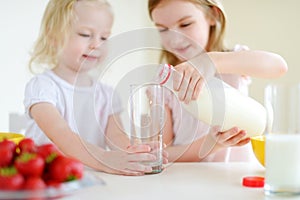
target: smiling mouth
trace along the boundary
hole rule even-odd
[[[88,55],[83,55],[83,58],[89,60],[97,60],[100,58],[98,56]]]

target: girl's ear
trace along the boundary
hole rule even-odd
[[[210,20],[210,24],[211,26],[215,26],[217,22],[217,21],[220,17],[220,11],[221,13],[220,9],[214,6],[211,7],[211,12],[209,16]]]

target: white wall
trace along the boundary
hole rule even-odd
[[[1,93],[0,106],[0,131],[8,131],[8,119],[9,113],[14,112],[22,113],[24,110],[22,102],[24,91],[24,85],[30,76],[27,64],[29,57],[29,51],[33,44],[33,42],[37,36],[41,17],[47,1],[45,0],[14,0],[4,1],[2,0],[0,8],[1,33],[0,42],[1,46],[0,73],[0,89]]]
[[[23,103],[24,88],[26,83],[32,76],[29,71],[27,66],[29,58],[29,53],[38,34],[41,19],[48,0],[13,0],[5,1],[1,0],[0,5],[1,35],[0,40],[1,47],[0,72],[0,89],[2,96],[0,99],[0,132],[9,131],[9,117],[10,113],[16,113],[21,114],[24,112]],[[149,20],[147,14],[145,13],[147,1],[141,0],[108,0],[112,5],[115,15],[115,21],[112,36],[135,29],[149,26]],[[106,81],[113,84],[116,81],[130,68],[140,65],[150,59],[142,52],[135,52],[118,59],[112,67],[111,71],[107,72],[109,77]],[[17,124],[22,122],[17,120]]]
[[[300,46],[300,12],[297,11],[300,7],[300,1],[296,0],[287,0],[283,1],[275,0],[222,0],[228,16],[227,42],[232,45],[236,43],[246,44],[252,49],[262,49],[272,51],[281,54],[287,61],[289,65],[289,73],[276,81],[293,83],[299,80],[298,75],[300,71],[300,62],[298,58],[298,46]],[[5,1],[1,0],[0,13],[1,36],[0,39],[1,48],[0,71],[0,89],[2,97],[0,99],[0,131],[8,131],[9,127],[8,115],[12,112],[23,113],[23,102],[24,86],[31,76],[28,71],[27,64],[29,57],[29,51],[38,33],[40,22],[47,0],[13,0]],[[118,34],[124,31],[129,31],[138,28],[153,26],[149,20],[146,0],[109,0],[114,8],[115,14],[115,24],[113,30],[113,34]],[[116,81],[129,67],[137,66],[146,62],[150,62],[156,54],[148,56],[145,52],[138,52],[127,55],[125,58],[120,58],[110,73],[110,76],[114,76]],[[268,82],[276,80],[267,80],[253,79],[253,83],[251,87],[250,94],[255,98],[262,102],[263,88]]]
[[[282,77],[272,80],[253,79],[253,83],[250,89],[250,95],[263,103],[263,89],[269,82],[285,82],[289,84],[294,84],[299,82],[300,66],[299,54],[300,38],[300,14],[299,10],[300,6],[300,1],[296,0],[287,0],[283,1],[277,0],[222,0],[224,7],[227,12],[228,19],[227,36],[227,40],[229,44],[239,43],[248,45],[252,49],[258,49],[270,51],[277,53],[284,57],[288,64],[289,68],[288,73]]]

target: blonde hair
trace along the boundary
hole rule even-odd
[[[225,12],[222,5],[221,4],[218,0],[184,0],[182,1],[187,1],[199,6],[206,11],[207,14],[215,17],[216,22],[215,26],[211,26],[210,28],[209,39],[206,49],[206,51],[227,51],[224,44],[224,38],[226,26],[226,17]],[[181,62],[176,56],[169,52],[165,50],[164,50],[161,55],[161,61],[165,59],[169,63],[170,63],[174,65],[178,64]],[[151,18],[152,11],[162,2],[168,0],[148,0],[148,8],[149,14]],[[215,8],[217,12],[215,14],[213,8]]]
[[[33,49],[29,63],[29,67],[30,71],[34,73],[36,71],[33,67],[34,64],[39,64],[39,67],[46,66],[45,68],[53,69],[57,64],[58,60],[57,60],[61,49],[63,48],[69,36],[72,24],[72,20],[75,18],[74,11],[74,6],[76,2],[80,1],[99,2],[110,6],[106,0],[50,0],[47,6],[42,19],[39,35]]]

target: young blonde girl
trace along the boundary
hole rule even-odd
[[[174,74],[173,82],[174,90],[178,92],[179,99],[187,103],[198,98],[199,93],[205,82],[218,73],[223,80],[232,86],[247,94],[249,85],[251,81],[250,77],[271,78],[278,77],[287,71],[287,67],[286,63],[282,57],[276,54],[270,52],[254,50],[250,50],[245,46],[237,45],[231,49],[224,47],[224,37],[226,22],[225,12],[221,4],[218,0],[148,0],[148,8],[150,16],[160,33],[162,44],[164,50],[161,55],[161,61],[174,65],[178,73]],[[224,132],[219,132],[211,128],[206,124],[193,118],[183,110],[182,116],[180,108],[174,97],[170,96],[168,102],[170,120],[172,128],[165,132],[165,139],[168,144],[169,160],[186,161],[249,161],[253,158],[249,138],[244,138],[246,132],[236,127]],[[208,64],[208,59],[212,65]]]
[[[30,124],[25,134],[34,139],[37,144],[52,142],[67,156],[74,157],[91,168],[109,173],[129,175],[141,175],[153,169],[142,164],[138,161],[149,161],[155,159],[150,152],[151,147],[147,145],[135,146],[129,146],[129,141],[122,129],[118,114],[121,110],[120,103],[111,88],[94,80],[89,76],[88,72],[104,60],[106,53],[105,42],[110,35],[113,22],[113,15],[110,5],[104,0],[50,0],[44,14],[39,35],[30,60],[30,69],[34,71],[43,65],[44,72],[33,77],[26,86],[24,103],[26,112],[30,118]],[[107,143],[112,151],[105,150]]]

